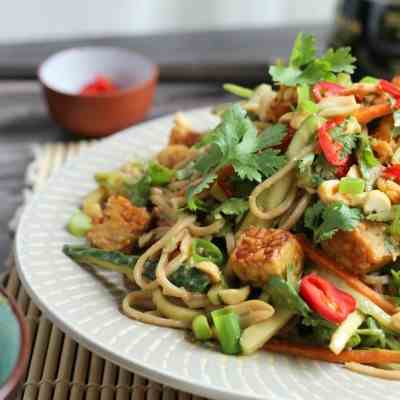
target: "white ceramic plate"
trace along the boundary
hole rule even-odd
[[[74,239],[65,231],[66,222],[86,193],[95,187],[93,175],[96,171],[112,169],[133,158],[142,159],[149,158],[166,144],[173,118],[165,117],[124,131],[86,150],[76,159],[69,162],[50,180],[46,190],[36,195],[22,216],[17,235],[16,246],[19,272],[22,281],[35,302],[57,326],[92,351],[128,369],[170,386],[199,395],[217,399],[274,399],[278,400],[305,399],[375,399],[384,396],[386,400],[398,398],[399,383],[370,378],[352,373],[339,366],[261,352],[251,357],[230,357],[187,342],[182,331],[146,325],[129,319],[119,312],[120,299],[124,292],[119,275],[82,268],[63,255],[61,250],[64,243],[74,243]],[[203,109],[186,113],[197,129],[205,129],[215,125],[216,119]]]

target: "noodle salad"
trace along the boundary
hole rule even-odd
[[[330,49],[318,58],[313,36],[301,33],[297,36],[288,63],[279,62],[268,70],[274,85],[261,84],[253,90],[228,83],[225,89],[241,98],[236,103],[220,105],[214,110],[221,122],[208,132],[196,132],[182,113],[176,116],[167,146],[148,163],[130,162],[116,170],[96,173],[97,188],[84,198],[81,207],[71,218],[67,227],[70,233],[87,239],[84,245],[64,245],[63,252],[77,262],[122,273],[127,292],[120,308],[127,317],[149,324],[187,330],[195,341],[229,354],[250,354],[262,349],[342,364],[355,371],[388,379],[400,379],[400,285],[400,263],[396,262],[400,249],[400,76],[388,81],[366,76],[358,82],[351,81],[355,59],[348,48]]]

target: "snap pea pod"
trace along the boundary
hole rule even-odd
[[[316,115],[310,115],[302,124],[301,126],[294,136],[286,152],[289,161],[295,158],[302,149],[310,143],[316,130],[323,124],[323,118]],[[295,173],[292,171],[286,175],[277,183],[267,190],[266,190],[258,197],[258,203],[266,210],[277,207],[285,199],[293,184],[295,177]],[[243,222],[241,228],[243,229],[249,226],[267,227],[271,225],[272,221],[270,220],[261,220],[249,212]]]

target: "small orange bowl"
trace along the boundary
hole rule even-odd
[[[144,119],[152,104],[158,79],[159,71],[157,66],[145,57],[126,49],[111,47],[81,47],[62,51],[51,56],[41,64],[38,70],[38,78],[42,86],[50,114],[56,123],[68,130],[77,134],[90,137],[102,137],[123,129]],[[99,75],[109,78],[118,87],[117,91],[110,93],[83,95],[79,94],[83,87],[94,80]]]

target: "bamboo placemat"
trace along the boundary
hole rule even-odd
[[[9,261],[10,272],[3,278],[3,284],[8,292],[16,299],[27,319],[30,326],[32,341],[30,360],[24,380],[16,397],[19,400],[147,400],[199,400],[200,398],[159,384],[132,373],[100,357],[81,346],[61,331],[43,316],[41,312],[31,300],[24,289],[17,274],[13,254]],[[61,166],[68,159],[75,156],[85,147],[90,146],[88,142],[64,144],[49,144],[36,149],[34,161],[27,171],[27,187],[25,191],[28,202],[30,191],[38,191],[43,189],[49,176]]]

